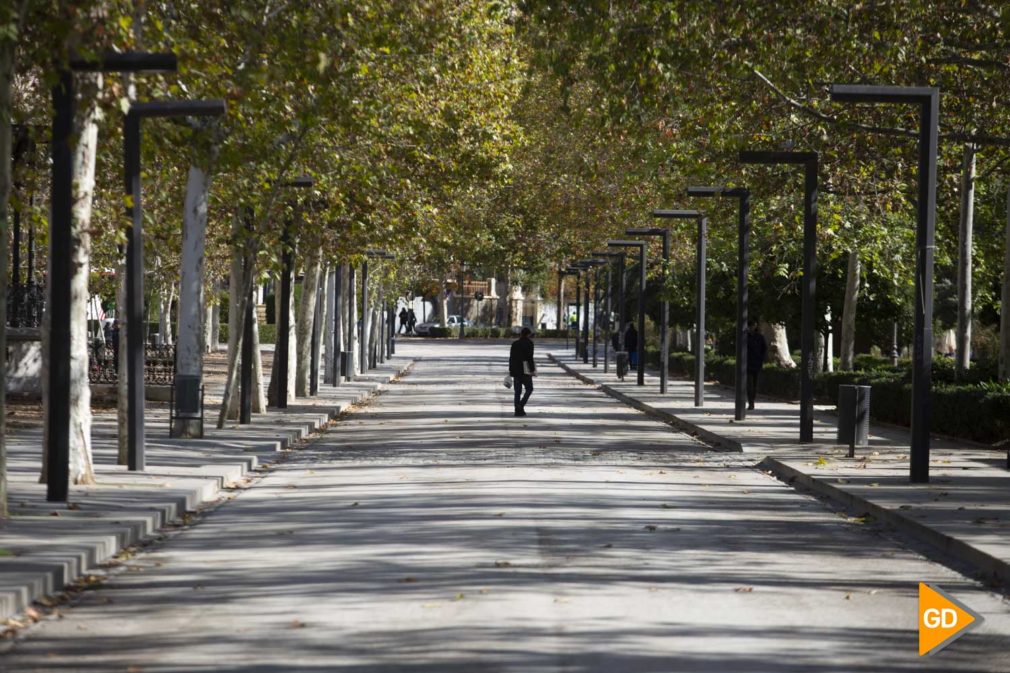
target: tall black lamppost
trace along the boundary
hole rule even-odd
[[[697,221],[696,256],[695,281],[696,285],[695,348],[695,376],[694,405],[700,407],[704,405],[705,340],[706,289],[707,243],[707,218],[697,210],[654,210],[653,217],[672,219],[693,219]]]
[[[277,372],[278,380],[275,387],[277,408],[286,408],[288,396],[289,346],[290,317],[292,288],[291,283],[294,270],[293,254],[292,225],[291,218],[287,218],[282,233],[282,273],[280,285],[281,298],[280,303],[280,315],[277,320],[278,326],[275,349],[275,356],[278,360]],[[309,176],[300,176],[282,184],[294,188],[312,188],[315,180]],[[243,359],[243,367],[247,365]],[[247,337],[251,340],[251,333]],[[251,367],[251,358],[248,366]]]
[[[936,171],[938,136],[939,89],[934,87],[871,86],[834,84],[830,89],[831,99],[839,102],[891,103],[916,105],[919,109],[918,213],[916,235],[916,249],[915,312],[912,373],[912,399],[910,481],[914,483],[929,482],[931,365],[932,361],[933,280],[936,203]]]
[[[749,191],[745,188],[705,187],[688,187],[687,196],[708,197],[722,196],[739,199],[738,240],[737,301],[735,395],[735,420],[744,420],[746,415],[747,336],[748,302],[749,246],[750,231]]]
[[[564,295],[561,290],[562,279],[567,276],[578,276],[578,271],[569,266],[563,269],[558,269],[559,287],[558,297],[559,307],[559,316],[562,316],[563,322],[559,321],[558,329],[564,329],[566,340],[566,349],[569,347],[568,340],[570,330],[570,319],[568,313],[567,306],[564,305],[565,299]],[[578,285],[578,279],[575,284]]]
[[[592,294],[593,312],[592,349],[593,347],[592,361],[592,365],[595,369],[598,365],[598,346],[600,303],[600,277],[599,268],[607,263],[605,260],[595,259],[586,260],[587,268],[586,302],[588,311],[589,295],[589,281],[592,272],[592,282],[593,291]],[[587,345],[588,343],[588,332],[587,334]],[[593,269],[597,270],[593,273]]]
[[[69,490],[71,391],[71,279],[73,184],[73,157],[72,144],[76,131],[74,122],[76,102],[74,72],[164,72],[177,70],[177,57],[173,54],[127,52],[123,53],[108,53],[96,59],[74,58],[60,70],[52,90],[54,112],[51,145],[51,190],[49,302],[50,321],[49,356],[49,410],[47,418],[46,475],[48,501],[66,501]]]
[[[144,379],[144,269],[143,218],[141,202],[141,119],[153,117],[180,117],[219,116],[225,113],[224,100],[200,101],[160,101],[131,103],[124,125],[124,179],[127,198],[127,212],[133,224],[127,232],[126,253],[127,384],[128,395],[127,414],[127,447],[128,469],[132,471],[145,470],[144,407],[145,392]],[[199,379],[185,381],[177,388],[178,408],[193,412],[199,409],[200,383]]]
[[[740,153],[740,162],[759,164],[791,164],[804,166],[805,175],[804,204],[804,239],[801,336],[800,442],[813,442],[813,387],[815,324],[815,301],[817,266],[816,253],[818,170],[818,154],[814,152],[772,151],[745,151]]]
[[[664,298],[661,305],[660,332],[660,394],[667,394],[669,350],[669,300]],[[629,228],[624,231],[628,235],[651,236],[658,236],[662,237],[664,276],[664,296],[667,289],[665,285],[668,278],[670,247],[670,233],[667,228],[657,227]]]
[[[576,360],[579,358],[580,347],[581,315],[582,305],[581,292],[581,277],[582,269],[577,262],[572,264],[570,268],[576,279],[576,324],[574,344],[574,356]]]
[[[623,261],[626,253],[611,251],[600,251],[592,253],[594,257],[598,257],[607,261],[606,269],[607,275],[606,287],[605,326],[607,328],[604,340],[604,373],[609,373],[609,348],[611,333],[613,329],[612,320],[612,314],[613,280],[612,273],[613,269],[611,264],[615,259],[623,266]],[[619,327],[616,334],[620,334]]]
[[[645,354],[645,295],[647,278],[646,267],[646,243],[642,241],[620,240],[608,241],[608,247],[638,248],[640,273],[639,285],[638,318],[638,342],[637,385],[644,386]]]
[[[370,348],[369,337],[370,323],[368,305],[368,283],[369,267],[368,260],[372,258],[388,259],[393,257],[387,250],[372,250],[365,251],[365,258],[362,265],[362,281],[361,327],[359,343],[362,372],[368,369],[373,369],[375,366],[370,356]]]

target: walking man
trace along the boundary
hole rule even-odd
[[[406,307],[403,307],[399,313],[400,326],[398,332],[407,332],[408,326],[408,313]]]
[[[757,321],[752,319],[748,321],[747,342],[747,389],[748,409],[755,410],[755,400],[759,376],[767,355],[767,342],[759,330]]]
[[[625,351],[627,351],[629,356],[629,367],[637,367],[638,361],[638,348],[639,334],[633,322],[629,322],[624,335],[624,341]]]
[[[415,326],[417,319],[415,314],[413,308],[409,308],[407,312],[407,334],[415,334]]]
[[[531,336],[532,332],[527,326],[521,329],[520,338],[513,342],[511,346],[509,361],[509,373],[513,380],[515,412],[515,416],[526,416],[525,406],[533,390],[533,378],[536,374],[536,367],[534,359],[534,346]],[[521,388],[525,388],[525,394],[521,396]]]

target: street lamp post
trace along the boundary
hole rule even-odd
[[[360,353],[362,372],[376,367],[371,357],[369,338],[370,322],[368,306],[368,262],[369,258],[386,259],[394,259],[393,255],[384,250],[366,250],[362,268],[362,309],[361,324]]]
[[[707,240],[707,218],[697,210],[654,210],[653,217],[672,219],[693,219],[697,221],[696,259],[695,278],[696,287],[695,348],[694,405],[698,407],[704,406],[705,339],[706,292]]]
[[[127,212],[133,224],[127,232],[126,253],[127,375],[127,449],[128,469],[132,471],[145,470],[144,407],[145,394],[144,377],[144,269],[143,218],[141,202],[141,119],[153,117],[177,117],[220,116],[225,113],[225,103],[221,100],[201,101],[156,101],[131,104],[124,123],[124,179],[127,198]],[[192,411],[200,409],[200,377],[185,377],[177,387],[178,408]]]
[[[740,153],[740,162],[759,164],[782,164],[803,165],[805,173],[804,194],[804,241],[801,330],[801,361],[800,422],[800,443],[813,442],[813,389],[816,289],[817,264],[816,255],[818,168],[818,154],[814,152],[774,151],[745,151]]]
[[[666,394],[668,386],[669,348],[669,300],[664,298],[661,305],[660,346],[660,394]],[[670,251],[670,233],[668,229],[659,227],[653,228],[629,228],[624,231],[628,235],[651,236],[658,236],[662,238],[664,272],[664,285],[668,279],[668,270]],[[666,290],[665,286],[664,295]]]
[[[936,184],[939,104],[939,89],[934,87],[873,86],[833,84],[830,89],[831,99],[839,102],[909,104],[918,106],[920,126],[918,140],[919,151],[916,244],[915,314],[912,371],[912,399],[910,477],[911,483],[925,483],[929,482],[931,365],[932,361],[933,279],[936,206]]]
[[[638,311],[638,342],[637,385],[644,386],[645,337],[645,294],[647,278],[646,269],[646,245],[644,241],[621,240],[608,241],[608,247],[638,248],[640,273]]]
[[[277,318],[278,326],[274,357],[278,359],[277,373],[278,379],[275,389],[277,408],[286,408],[288,401],[288,374],[290,365],[289,358],[290,342],[289,338],[293,266],[293,245],[291,227],[292,223],[289,217],[285,222],[282,234],[282,275],[280,285],[281,298],[280,303],[280,314]],[[283,186],[295,188],[310,188],[315,184],[311,176],[300,176],[283,184]],[[243,361],[243,367],[247,366]],[[248,366],[251,367],[251,360]]]
[[[623,267],[623,262],[625,254],[623,252],[607,251],[592,252],[593,256],[606,260],[606,270],[607,274],[606,289],[605,324],[606,330],[604,340],[604,373],[609,373],[609,344],[613,327],[612,322],[612,308],[613,280],[612,273],[613,269],[611,263],[616,259]],[[619,327],[616,333],[620,334]]]
[[[564,306],[563,315],[564,322],[559,324],[559,330],[562,324],[564,325],[564,329],[566,340],[566,351],[569,346],[568,342],[570,331],[570,321],[568,313],[567,306]],[[562,270],[559,270],[559,279],[568,276],[576,276],[576,287],[578,290],[578,271],[570,266]],[[559,291],[559,304],[564,301],[564,295]]]
[[[746,419],[747,336],[746,332],[748,315],[748,285],[749,263],[750,215],[749,190],[744,188],[708,187],[688,187],[687,196],[710,197],[720,196],[739,199],[738,238],[737,301],[735,397],[735,420],[740,421]]]
[[[108,53],[96,59],[71,58],[69,66],[60,70],[51,92],[54,111],[51,140],[51,186],[49,304],[47,308],[50,318],[49,359],[49,409],[47,417],[46,467],[47,501],[66,501],[69,491],[70,430],[72,384],[71,377],[71,278],[73,243],[73,155],[72,144],[76,131],[74,122],[76,103],[74,72],[164,72],[177,70],[177,57],[173,54],[128,52],[124,53]]]

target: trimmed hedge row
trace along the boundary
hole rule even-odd
[[[939,357],[933,367],[934,382],[931,399],[931,430],[937,433],[984,443],[992,443],[1010,438],[1010,385],[985,383],[954,384],[951,363]],[[885,366],[864,370],[824,372],[814,375],[814,399],[821,404],[837,404],[838,386],[844,384],[871,385],[871,416],[880,421],[908,426],[910,422],[911,400],[911,376],[908,367],[891,367],[888,359]],[[798,369],[786,369],[766,365],[761,374],[760,390],[774,396],[795,400],[799,398],[800,374]],[[732,387],[735,380],[735,360],[731,357],[708,355],[706,359],[706,378]],[[670,374],[693,377],[694,356],[688,353],[676,352],[670,355]]]
[[[276,343],[276,325],[272,324],[261,324],[258,326],[259,334],[259,340],[261,344],[272,344]],[[227,343],[229,336],[229,325],[226,323],[220,323],[219,328],[219,339],[221,343]]]

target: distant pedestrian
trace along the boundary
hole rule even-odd
[[[637,367],[638,361],[638,350],[639,334],[633,322],[629,322],[624,335],[624,341],[625,351],[627,351],[629,356],[629,367]]]
[[[747,389],[748,409],[755,410],[755,401],[759,377],[767,355],[767,344],[765,338],[759,329],[757,321],[749,319],[747,335]]]
[[[407,333],[412,335],[415,331],[415,327],[417,320],[416,315],[411,307],[407,312],[407,321],[408,329]]]
[[[406,332],[408,329],[408,314],[407,310],[404,306],[399,313],[400,326],[398,332]]]
[[[532,332],[528,327],[523,327],[520,334],[520,338],[513,342],[511,346],[509,360],[509,373],[513,379],[515,416],[526,416],[525,406],[533,390],[533,378],[536,374],[536,367],[534,359],[534,345],[531,338]],[[525,387],[525,394],[521,396],[521,391]]]

